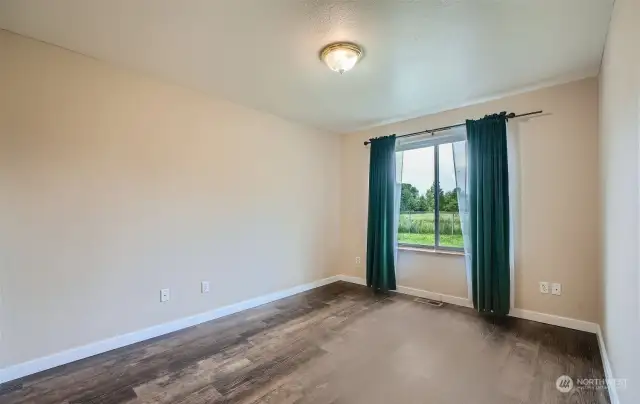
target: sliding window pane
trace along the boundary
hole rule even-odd
[[[439,170],[439,228],[440,240],[439,245],[445,247],[463,248],[463,240],[458,207],[458,199],[455,176],[455,169],[453,155],[453,143],[448,143],[439,145],[438,156]]]
[[[435,174],[434,147],[429,147],[413,150],[409,150],[402,153],[402,166],[400,205],[400,214],[398,230],[398,243],[403,244],[434,247],[435,243],[435,204],[432,190],[434,186]]]

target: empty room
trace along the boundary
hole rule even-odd
[[[0,404],[216,404],[640,404],[640,0],[0,0]]]

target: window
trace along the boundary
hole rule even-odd
[[[403,245],[441,249],[463,250],[463,238],[458,203],[454,158],[454,143],[450,137],[443,136],[441,140],[447,143],[435,143],[436,138],[431,138],[426,142],[418,143],[397,154],[399,172],[398,176],[400,197],[398,202],[400,211],[398,226],[398,243]],[[458,146],[465,141],[458,138]],[[403,150],[401,145],[398,149]]]

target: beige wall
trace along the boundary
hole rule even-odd
[[[339,137],[289,123],[278,118],[223,101],[213,100],[188,90],[128,73],[79,55],[0,31],[0,234],[2,249],[0,266],[1,314],[0,368],[56,352],[326,277],[335,263],[339,246]],[[172,300],[162,305],[159,301],[160,288],[171,288]],[[200,294],[201,280],[211,281],[210,294]]]
[[[466,119],[481,117],[485,114],[503,111],[527,112],[542,109],[546,114],[535,118],[515,120],[510,123],[510,130],[515,131],[520,147],[519,174],[520,214],[515,282],[515,307],[589,321],[599,321],[600,313],[598,144],[598,84],[596,78],[576,82],[376,128],[361,132],[342,135],[342,258],[340,270],[351,275],[364,277],[364,265],[355,265],[355,256],[365,257],[368,179],[368,148],[363,147],[363,141],[371,137],[405,133],[462,122]],[[468,296],[463,257],[401,251],[397,271],[400,285],[462,297]],[[563,286],[563,296],[541,295],[538,290],[538,281],[560,282]]]
[[[639,201],[640,93],[640,55],[637,42],[640,37],[640,2],[633,0],[617,0],[613,14],[601,72],[601,137],[601,152],[603,239],[603,264],[604,316],[602,327],[614,377],[627,379],[627,388],[618,390],[621,404],[640,403],[640,263],[638,252],[639,248]]]

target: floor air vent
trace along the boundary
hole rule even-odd
[[[421,303],[426,304],[437,307],[441,307],[443,306],[443,302],[441,301],[437,301],[425,298],[416,298],[415,301]]]

